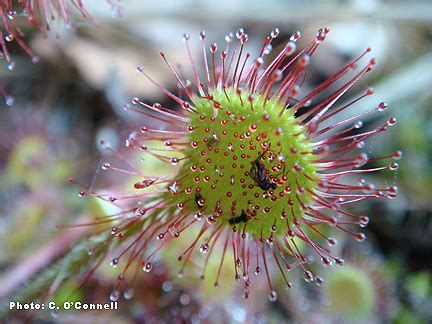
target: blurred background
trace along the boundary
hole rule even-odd
[[[206,30],[208,42],[222,42],[227,33],[243,27],[249,35],[248,47],[256,49],[275,26],[282,32],[274,44],[275,52],[297,29],[303,32],[299,47],[310,41],[320,27],[329,27],[331,31],[311,62],[306,87],[316,86],[369,46],[379,65],[346,96],[347,101],[371,85],[376,92],[357,105],[359,111],[374,107],[385,100],[391,109],[367,121],[377,125],[392,116],[398,117],[399,124],[384,136],[374,137],[368,143],[372,155],[387,155],[400,148],[405,154],[396,173],[384,172],[375,175],[373,182],[399,185],[400,195],[394,200],[373,200],[353,208],[354,213],[370,215],[371,222],[366,231],[369,240],[361,245],[345,235],[337,236],[344,259],[349,261],[346,268],[326,273],[323,287],[308,287],[293,275],[295,288],[281,295],[275,304],[259,295],[247,302],[243,301],[239,289],[230,289],[231,276],[227,276],[219,291],[191,278],[180,280],[171,274],[176,273],[169,262],[160,262],[152,273],[141,277],[131,291],[125,291],[120,303],[120,311],[100,313],[85,311],[61,314],[37,313],[35,319],[53,321],[102,321],[109,318],[110,322],[167,322],[177,318],[189,322],[272,322],[276,321],[321,323],[360,322],[430,323],[432,319],[432,54],[432,3],[428,1],[382,1],[378,0],[328,1],[234,1],[226,0],[210,1],[186,0],[151,1],[129,0],[115,1],[93,0],[84,2],[85,7],[98,23],[84,19],[71,7],[73,27],[60,24],[47,35],[20,25],[28,44],[40,58],[37,65],[13,42],[8,47],[15,63],[15,70],[9,71],[3,59],[0,69],[0,81],[8,95],[0,106],[0,279],[1,317],[22,319],[23,315],[6,310],[4,302],[18,297],[29,301],[40,299],[52,284],[47,268],[56,269],[70,247],[81,243],[87,229],[57,230],[58,224],[68,224],[105,214],[104,207],[92,200],[78,197],[79,189],[66,181],[71,176],[86,184],[97,183],[100,188],[119,186],[123,180],[117,176],[99,176],[99,166],[108,154],[99,144],[102,138],[121,150],[128,135],[146,121],[122,109],[135,95],[148,102],[171,103],[135,70],[140,65],[168,90],[176,91],[176,83],[158,55],[161,50],[168,54],[171,62],[179,62],[187,67],[187,56],[181,37],[184,32],[191,34],[192,52],[198,57],[201,44],[198,39],[200,30]],[[60,300],[75,291],[74,300],[106,301],[112,289],[114,274],[109,265],[104,265],[80,288],[79,270],[62,283],[53,298]]]

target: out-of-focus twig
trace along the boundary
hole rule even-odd
[[[30,255],[29,257],[13,267],[0,277],[0,298],[6,297],[18,289],[18,287],[30,279],[42,269],[47,266],[67,250],[87,229],[86,227],[77,227],[73,228],[70,228],[61,233],[58,237]],[[81,221],[87,218],[81,218]]]

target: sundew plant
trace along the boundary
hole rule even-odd
[[[93,20],[85,8],[82,0],[41,0],[20,0],[16,1],[6,0],[0,3],[0,16],[2,20],[2,25],[0,30],[2,55],[8,63],[8,69],[13,70],[15,66],[8,49],[7,43],[16,42],[31,58],[34,63],[38,62],[39,58],[31,49],[27,44],[25,38],[25,34],[21,26],[23,20],[29,26],[44,33],[49,32],[54,24],[55,28],[61,24],[65,24],[70,27],[72,26],[71,11],[78,11],[84,19]]]
[[[91,224],[97,226],[97,235],[104,234],[104,239],[89,250],[93,254],[114,247],[114,258],[108,262],[120,272],[111,299],[117,300],[123,287],[132,287],[140,272],[150,272],[161,251],[169,246],[182,246],[176,240],[188,241],[186,248],[178,251],[179,274],[183,275],[191,262],[202,262],[202,278],[206,280],[206,269],[211,259],[217,260],[219,265],[214,285],[219,286],[221,270],[231,271],[233,279],[241,284],[243,297],[248,298],[254,281],[263,280],[267,282],[269,300],[275,301],[281,288],[276,286],[274,276],[280,276],[288,289],[292,286],[290,269],[300,270],[306,282],[319,285],[323,282],[317,262],[324,267],[341,266],[346,262],[332,249],[338,242],[329,235],[329,227],[345,233],[361,243],[367,238],[362,229],[369,223],[369,216],[352,213],[349,207],[358,202],[372,199],[395,198],[399,189],[395,186],[376,186],[367,179],[368,174],[387,169],[397,170],[401,151],[391,152],[384,156],[373,157],[364,151],[365,141],[389,130],[397,122],[394,117],[384,121],[376,128],[363,130],[362,118],[389,108],[384,101],[357,114],[353,104],[374,93],[370,87],[349,102],[338,100],[375,67],[375,60],[369,58],[369,48],[315,88],[307,91],[301,88],[307,78],[307,67],[330,31],[327,27],[320,29],[313,40],[302,49],[296,47],[301,32],[294,33],[280,51],[268,59],[273,41],[279,34],[277,27],[265,38],[260,50],[254,55],[247,50],[248,34],[241,28],[234,34],[229,33],[222,44],[209,43],[205,31],[198,35],[203,49],[199,61],[192,56],[190,35],[183,36],[189,60],[189,70],[184,70],[171,62],[169,53],[159,52],[167,70],[177,82],[179,93],[175,94],[162,86],[141,66],[136,70],[174,102],[175,106],[165,107],[158,103],[148,103],[136,98],[124,107],[149,121],[126,139],[126,146],[133,154],[157,160],[166,165],[166,174],[161,176],[146,172],[146,167],[137,166],[120,153],[116,153],[106,141],[101,144],[114,153],[117,159],[103,162],[101,168],[108,172],[118,172],[127,179],[135,179],[128,190],[123,193],[97,193],[73,179],[69,181],[81,186],[80,196],[94,196],[123,207],[122,211]],[[104,252],[98,254],[101,259],[108,254]]]
[[[53,30],[57,30],[65,24],[68,28],[72,28],[74,24],[72,17],[73,13],[78,12],[82,18],[92,24],[96,23],[94,19],[89,14],[81,0],[20,0],[16,1],[10,0],[4,0],[0,2],[0,60],[5,60],[8,70],[13,71],[16,65],[9,48],[16,45],[30,57],[33,63],[39,62],[39,57],[32,49],[29,45],[26,36],[26,31],[36,31],[45,35]],[[0,82],[0,92],[5,99],[5,104],[9,106],[13,105],[15,100],[13,96],[9,94]],[[60,34],[57,33],[57,39]]]

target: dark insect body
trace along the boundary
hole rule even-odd
[[[274,190],[276,189],[277,185],[271,181],[269,174],[269,171],[266,169],[264,164],[260,162],[261,157],[264,153],[258,157],[253,163],[250,169],[250,177],[254,180],[255,184],[259,186],[262,190],[267,191],[271,189]]]
[[[203,205],[199,202],[203,199],[201,194],[200,193],[196,193],[195,196],[195,201],[198,208],[201,209],[203,208]]]
[[[240,216],[229,219],[229,224],[234,225],[232,224],[237,224],[242,222],[246,223],[249,219],[248,220],[247,215],[245,211],[243,209],[242,212]]]
[[[218,135],[213,135],[213,136],[208,138],[207,141],[207,147],[210,148],[218,144],[219,140],[220,141],[218,137],[216,136]]]

